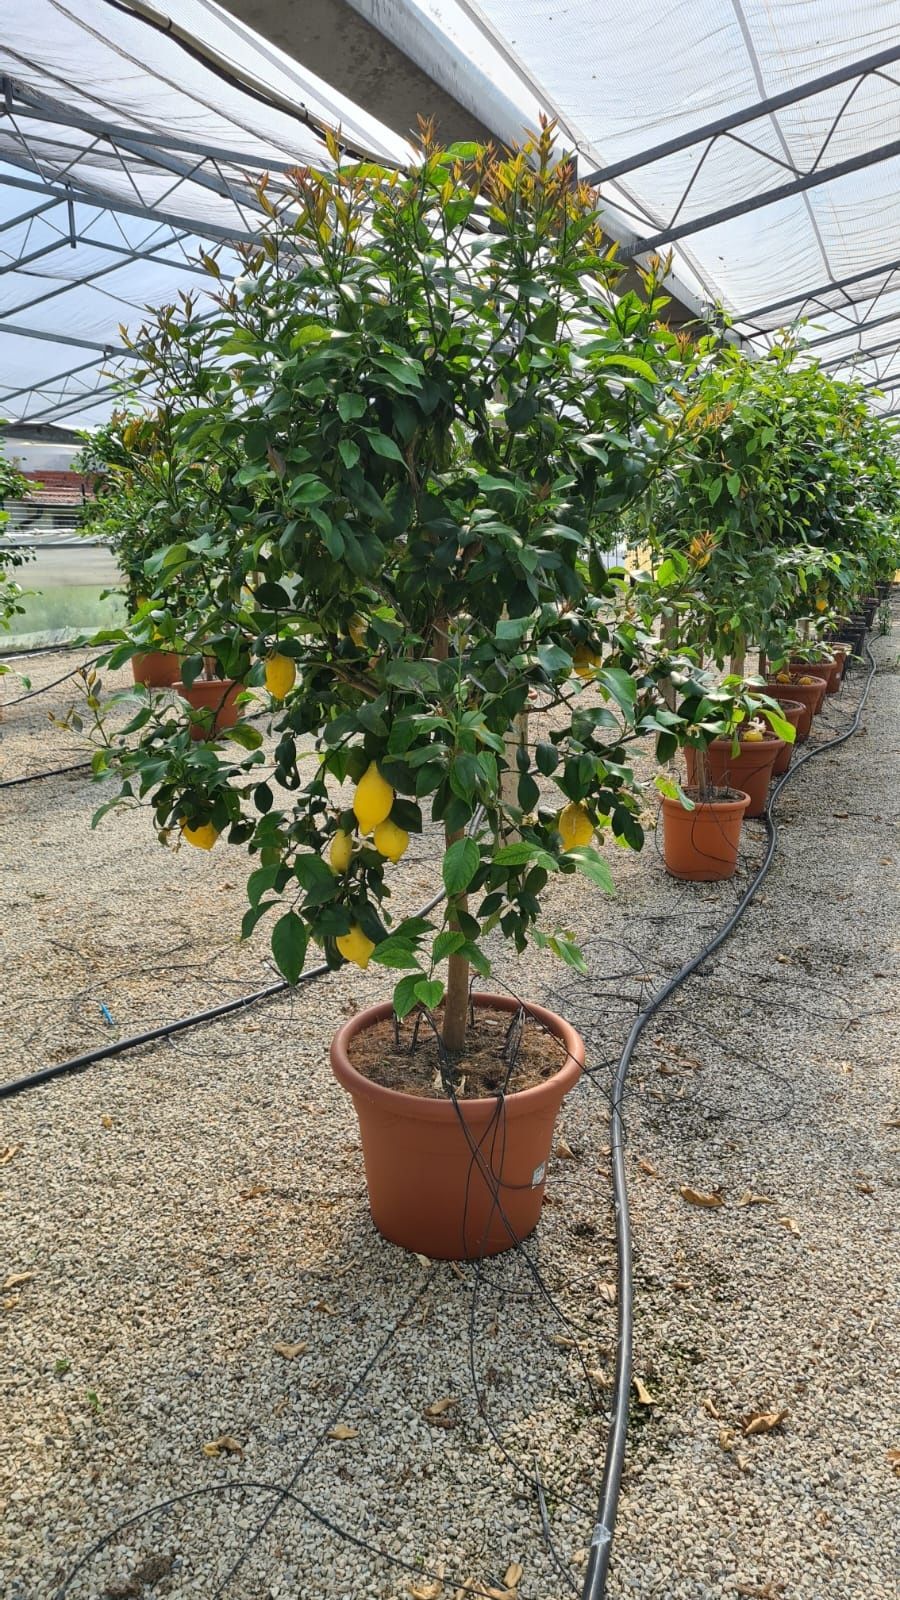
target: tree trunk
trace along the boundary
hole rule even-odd
[[[731,656],[730,669],[731,675],[743,677],[745,671],[746,655],[746,638],[740,634],[735,640],[735,647]]]
[[[448,974],[443,1016],[442,1041],[449,1054],[458,1054],[464,1049],[467,1029],[470,967],[466,958],[454,953],[448,957]],[[467,898],[465,894],[452,896],[449,903],[448,928],[452,931],[458,931],[458,913],[467,911]],[[445,835],[446,848],[463,837],[463,829]]]
[[[713,788],[711,782],[706,748],[696,747],[695,752],[695,781],[694,786],[698,792],[700,802],[710,802],[713,798]]]

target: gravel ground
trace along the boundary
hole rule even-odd
[[[7,1502],[1,1559],[9,1600],[149,1600],[153,1596],[235,1600],[396,1600],[409,1595],[453,1597],[463,1581],[503,1593],[521,1564],[520,1600],[558,1600],[578,1590],[599,1485],[616,1325],[605,1089],[636,1005],[717,929],[764,853],[763,827],[746,825],[739,874],[730,885],[682,886],[664,875],[652,835],[642,856],[614,852],[615,901],[567,878],[554,908],[584,939],[589,978],[497,951],[497,980],[566,1012],[586,1035],[592,1072],[563,1107],[544,1220],[526,1252],[475,1267],[428,1266],[380,1241],[367,1220],[355,1117],[324,1065],[328,1039],[340,1017],[384,994],[384,974],[352,972],[2,1104],[6,1443],[0,1480]],[[782,797],[780,853],[763,892],[731,941],[649,1027],[634,1062],[627,1107],[637,1283],[636,1369],[653,1404],[635,1398],[610,1595],[692,1600],[887,1600],[895,1595],[899,1487],[886,1455],[900,1445],[897,1423],[895,1182],[897,961],[896,646],[887,637],[860,736],[809,764]],[[98,791],[77,775],[0,792],[5,998],[0,1068],[9,1077],[270,981],[264,932],[242,947],[234,937],[244,899],[239,856],[155,849],[145,816],[120,813],[90,832]],[[66,684],[5,713],[0,777],[78,760],[79,741],[47,726],[69,691]],[[397,873],[400,905],[419,904],[436,885],[436,840],[426,837]],[[73,658],[43,656],[29,666],[35,687],[61,676]],[[831,731],[847,726],[862,674],[827,714]],[[772,1431],[744,1434],[745,1418],[782,1413]],[[680,1186],[723,1199],[717,1207],[688,1204]]]

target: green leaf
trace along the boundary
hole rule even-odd
[[[341,393],[337,400],[337,407],[339,415],[344,422],[348,422],[352,420],[357,420],[364,416],[367,408],[367,402],[361,395],[352,393]]]
[[[240,723],[224,731],[224,738],[236,743],[244,749],[253,750],[259,748],[263,741],[263,735],[258,729],[246,723]]]
[[[606,688],[626,715],[632,714],[636,699],[636,683],[628,672],[621,668],[610,667],[599,670],[596,680],[599,687]]]
[[[359,447],[354,441],[347,439],[341,439],[338,444],[338,449],[345,467],[349,470],[356,466],[360,458],[360,452]]]
[[[614,881],[607,862],[591,846],[578,846],[566,852],[568,858],[574,861],[577,869],[607,893],[615,893]]]
[[[558,861],[540,846],[522,840],[503,846],[492,858],[496,864],[509,866],[538,865],[549,872],[558,870]]]
[[[367,432],[367,437],[370,447],[380,456],[385,459],[396,461],[405,466],[405,460],[397,444],[385,434],[378,432]]]
[[[302,971],[308,942],[308,934],[305,925],[294,912],[290,911],[279,918],[272,931],[271,946],[275,960],[280,970],[289,983],[296,984]]]
[[[457,952],[466,942],[464,934],[458,930],[445,929],[438,934],[433,942],[432,953],[432,960],[436,963]]]
[[[436,979],[431,980],[421,979],[415,982],[414,997],[430,1010],[434,1010],[444,997],[445,987],[443,981]]]
[[[480,852],[478,846],[473,839],[467,837],[454,842],[446,852],[442,865],[442,876],[447,893],[452,896],[465,892],[480,867]]]
[[[421,972],[421,966],[413,948],[407,941],[394,937],[389,937],[377,945],[371,956],[371,960],[381,965],[400,970],[414,968]]]
[[[415,991],[420,979],[418,974],[410,974],[401,979],[394,988],[393,997],[394,1010],[398,1018],[403,1019],[411,1012],[418,1003],[418,999]]]

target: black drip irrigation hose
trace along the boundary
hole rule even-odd
[[[617,1261],[617,1352],[610,1424],[597,1517],[590,1544],[582,1600],[605,1600],[611,1552],[624,1463],[632,1373],[634,1292],[632,1244],[624,1153],[625,1141],[622,1108],[628,1071],[636,1047],[646,1025],[672,995],[724,944],[747,910],[771,868],[777,848],[778,824],[772,812],[782,790],[810,759],[845,742],[856,732],[877,667],[867,642],[863,642],[870,669],[857,709],[847,730],[808,750],[780,777],[770,793],[768,807],[763,819],[769,839],[765,857],[731,915],[711,940],[676,972],[636,1017],[613,1075],[610,1099],[610,1139]]]

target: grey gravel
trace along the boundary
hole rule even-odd
[[[426,1265],[380,1241],[367,1219],[355,1117],[326,1067],[327,1039],[341,1016],[384,995],[384,973],[343,973],[227,1022],[187,1033],[2,1104],[0,1148],[20,1146],[0,1170],[4,1223],[3,1276],[35,1274],[4,1293],[4,1593],[14,1600],[50,1597],[95,1542],[113,1535],[64,1590],[74,1600],[161,1596],[235,1600],[394,1600],[425,1581],[351,1545],[311,1513],[421,1569],[493,1588],[520,1561],[522,1600],[557,1600],[579,1589],[601,1472],[609,1391],[599,1383],[594,1407],[581,1365],[609,1374],[616,1330],[605,1090],[635,1006],[715,930],[764,853],[763,827],[747,825],[739,875],[729,886],[682,886],[665,877],[652,834],[641,857],[614,851],[615,901],[567,878],[552,909],[584,938],[589,978],[496,949],[498,979],[565,1012],[584,1030],[593,1071],[564,1106],[559,1130],[574,1157],[554,1160],[544,1218],[528,1252],[552,1305],[522,1256],[459,1269]],[[886,1457],[897,1446],[896,1051],[897,753],[900,689],[888,638],[860,736],[809,765],[783,796],[781,850],[763,893],[734,937],[649,1027],[634,1064],[627,1105],[637,1284],[636,1369],[656,1403],[634,1405],[610,1596],[706,1600],[756,1593],[768,1600],[893,1600],[900,1486]],[[243,859],[220,844],[212,854],[157,849],[145,815],[120,813],[91,833],[89,816],[103,793],[80,776],[1,792],[0,924],[5,932],[2,1074],[9,1077],[271,980],[264,933],[239,946]],[[48,728],[46,710],[64,707],[66,687],[8,711],[0,728],[2,776],[79,759],[79,740]],[[435,888],[437,841],[427,836],[398,872],[398,903],[420,904]],[[534,1489],[536,1471],[545,1490],[557,1564],[546,1549]],[[772,1433],[745,1437],[742,1418],[786,1409]],[[72,664],[61,655],[32,663],[33,682],[49,682]],[[834,730],[846,724],[862,675],[827,712]],[[679,1186],[725,1195],[716,1210],[686,1205]],[[426,1405],[453,1395],[446,1429],[424,1418]],[[115,1525],[180,1494],[193,1496],[114,1533]],[[244,1453],[206,1457],[203,1444],[229,1436]],[[276,1341],[309,1343],[292,1361],[273,1352]],[[352,1440],[328,1440],[334,1422],[359,1430]],[[748,1190],[772,1203],[739,1204]]]

